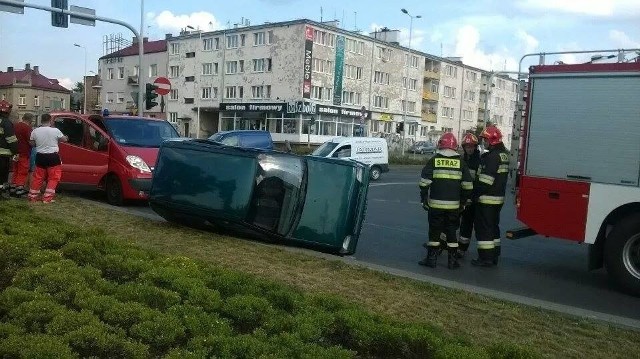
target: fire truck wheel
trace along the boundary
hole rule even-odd
[[[608,273],[615,282],[626,291],[636,296],[640,296],[640,212],[626,217],[617,223],[611,231],[605,243],[604,261]]]

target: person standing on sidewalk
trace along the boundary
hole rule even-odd
[[[12,108],[12,104],[5,100],[0,100],[0,199],[8,199],[10,193],[9,178],[9,174],[11,170],[13,158],[17,154],[18,148],[17,138],[14,131],[14,126],[10,118]]]
[[[467,204],[461,215],[459,246],[456,256],[459,259],[464,258],[465,254],[468,249],[474,226],[475,204],[470,198],[467,202]],[[466,133],[462,141],[463,152],[462,159],[467,165],[471,176],[474,181],[480,164],[480,152],[478,148],[479,140],[473,133]]]
[[[458,248],[458,241],[456,233],[460,223],[459,217],[461,209],[468,199],[473,188],[473,181],[466,165],[459,157],[457,140],[452,133],[446,133],[439,139],[437,152],[427,163],[422,170],[420,182],[420,196],[423,208],[428,211],[429,231],[429,240],[427,244],[427,256],[418,264],[435,268],[441,244],[440,237],[443,232],[446,236],[446,244],[448,252],[448,269],[455,269],[460,267],[455,254]]]
[[[10,194],[14,197],[25,197],[28,192],[25,188],[26,181],[29,175],[31,151],[30,138],[34,116],[30,113],[25,113],[20,121],[15,126],[15,132],[18,142],[18,159],[16,162],[14,173],[10,188]]]
[[[43,114],[41,118],[41,125],[32,131],[30,138],[30,142],[36,149],[36,166],[30,188],[28,197],[30,202],[35,202],[39,201],[40,193],[43,182],[46,180],[46,187],[45,192],[42,198],[42,202],[47,203],[51,203],[54,199],[56,189],[62,175],[62,165],[59,153],[59,142],[67,142],[68,138],[58,129],[51,126],[51,116],[48,114]]]

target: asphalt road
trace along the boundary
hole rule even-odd
[[[502,253],[499,266],[492,268],[477,268],[470,265],[470,261],[476,254],[474,240],[466,259],[462,260],[460,270],[449,270],[446,266],[446,253],[441,256],[435,269],[418,266],[418,262],[427,252],[421,245],[426,239],[428,230],[427,215],[419,204],[418,182],[420,169],[416,167],[401,167],[383,175],[379,181],[370,185],[367,217],[354,259],[378,267],[382,266],[403,275],[445,283],[454,283],[457,288],[481,288],[493,293],[500,293],[502,298],[514,298],[525,303],[530,300],[539,306],[580,314],[583,310],[598,313],[594,317],[604,319],[610,316],[633,322],[629,325],[637,326],[640,321],[640,299],[621,293],[611,286],[604,269],[591,272],[587,271],[587,246],[567,241],[536,236],[513,241],[502,239]],[[522,226],[516,219],[512,198],[509,197],[502,211],[501,222],[501,231]],[[125,208],[128,211],[154,218],[154,213],[147,207],[138,205]],[[577,308],[576,312],[565,308]]]

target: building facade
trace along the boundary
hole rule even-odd
[[[58,80],[48,78],[40,73],[40,66],[32,66],[28,62],[23,70],[17,70],[12,67],[8,67],[6,72],[0,71],[0,100],[4,99],[13,104],[12,116],[16,117],[20,117],[25,113],[31,113],[38,117],[42,114],[58,110],[70,110],[71,96],[72,91],[60,85]]]
[[[146,89],[139,89],[138,75],[146,76],[145,83],[152,83],[159,77],[167,77],[167,40],[150,41],[143,37],[143,71],[139,72],[138,43],[135,37],[132,45],[99,58],[100,96],[99,104],[113,114],[119,114],[136,113],[137,93]],[[162,103],[158,100],[158,105],[144,112],[145,116],[160,118],[165,118],[165,110]]]

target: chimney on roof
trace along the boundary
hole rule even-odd
[[[25,70],[29,71],[30,69],[31,71],[31,67],[30,63],[26,63],[25,66]]]
[[[172,38],[172,34],[171,33],[167,33],[166,35],[165,33],[165,40],[168,40]]]
[[[7,67],[7,72],[13,72],[14,68],[12,67]]]
[[[39,74],[39,65],[38,67],[37,65],[33,67],[33,71],[37,74]]]
[[[132,42],[132,44],[136,44],[138,43],[138,39],[137,37],[133,37]]]
[[[143,43],[149,42],[148,41],[148,37],[143,37]]]

